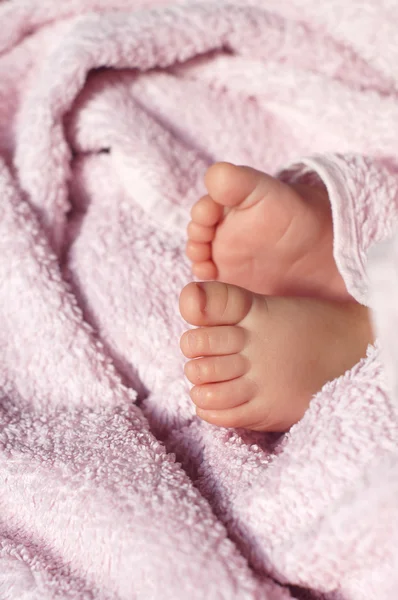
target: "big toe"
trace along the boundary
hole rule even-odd
[[[242,166],[237,166],[230,163],[221,162],[213,165],[208,169],[205,178],[205,184],[212,199],[217,203],[227,207],[233,207],[246,208],[258,202],[271,192],[280,192],[283,185],[280,181],[262,172],[250,167]]]
[[[183,318],[189,323],[196,326],[231,325],[239,323],[248,313],[252,305],[254,295],[250,292],[239,287],[218,282],[209,282],[205,283],[189,283],[182,291],[180,297],[180,311]]]

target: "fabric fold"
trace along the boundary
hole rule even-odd
[[[305,158],[280,172],[279,176],[286,182],[309,182],[313,185],[323,185],[327,190],[332,209],[334,233],[334,255],[336,264],[350,294],[360,303],[369,304],[369,284],[367,272],[367,254],[376,244],[390,238],[398,228],[398,182],[397,171],[391,171],[385,166],[367,157],[355,155],[324,155]]]

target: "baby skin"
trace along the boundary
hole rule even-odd
[[[333,230],[330,206],[326,191],[302,185],[289,186],[267,175],[249,168],[220,163],[210,168],[205,179],[208,195],[198,201],[192,209],[192,220],[188,227],[187,255],[192,260],[194,276],[209,282],[188,284],[181,293],[180,310],[184,320],[198,328],[186,331],[181,339],[181,349],[189,360],[185,367],[186,376],[194,385],[190,393],[199,417],[213,424],[225,427],[239,427],[260,431],[285,431],[302,418],[313,396],[327,382],[341,375],[365,356],[367,347],[373,340],[368,311],[350,297],[333,259]]]

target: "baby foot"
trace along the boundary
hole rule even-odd
[[[238,167],[228,163],[218,163],[208,170],[205,181],[209,194],[197,202],[192,209],[192,220],[188,227],[187,257],[193,262],[192,271],[197,278],[204,280],[216,280],[237,285],[261,294],[301,296],[318,296],[337,299],[350,299],[344,282],[337,269],[333,256],[333,229],[330,205],[326,191],[303,185],[290,186],[270,176],[248,167]]]
[[[191,283],[181,292],[180,307],[183,319],[199,328],[186,331],[181,338],[181,348],[185,356],[190,359],[185,368],[186,377],[194,384],[190,396],[196,405],[198,416],[213,424],[225,427],[239,427],[262,431],[284,431],[301,419],[313,396],[328,381],[340,376],[366,355],[367,346],[373,339],[366,307],[351,302],[341,303],[304,298],[281,298],[260,296],[238,287],[217,282],[200,284]]]

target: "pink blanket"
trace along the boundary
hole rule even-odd
[[[39,600],[61,599],[140,600],[324,598],[328,600],[380,600],[398,598],[398,237],[393,237],[398,225],[398,46],[395,42],[398,5],[388,0],[280,0],[175,4],[134,0],[2,0],[0,10],[0,600]],[[183,255],[184,231],[192,202],[202,193],[205,166],[220,159],[280,173],[285,179],[321,178],[329,189],[334,215],[336,262],[353,297],[373,307],[378,340],[363,361],[317,394],[304,418],[285,437],[218,429],[197,419],[187,393],[177,339],[185,327],[178,313],[178,293],[191,276]]]

